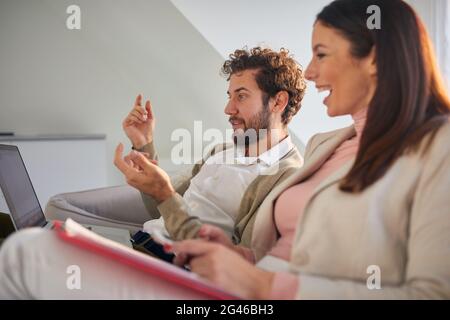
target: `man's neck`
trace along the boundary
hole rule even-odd
[[[258,142],[251,144],[245,148],[245,157],[256,157],[271,149],[271,148],[279,143],[287,137],[288,133],[287,129],[275,129],[270,131],[265,137],[258,139]]]

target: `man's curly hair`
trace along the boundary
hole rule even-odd
[[[229,81],[233,74],[248,70],[259,70],[255,78],[259,88],[264,92],[263,99],[264,105],[267,105],[269,98],[274,97],[279,91],[287,91],[289,95],[289,101],[282,115],[282,121],[284,125],[288,124],[301,107],[301,101],[304,95],[306,88],[302,67],[294,60],[287,49],[282,48],[277,52],[267,48],[256,47],[249,50],[247,48],[235,50],[235,52],[229,55],[229,59],[224,62],[222,69],[222,73]]]

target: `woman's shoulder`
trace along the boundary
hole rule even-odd
[[[446,117],[446,121],[441,126],[438,130],[436,134],[436,139],[437,137],[438,141],[445,142],[449,142],[450,138],[450,117]]]
[[[311,140],[315,139],[314,140],[314,142],[319,143],[317,142],[322,142],[329,139],[341,134],[350,130],[354,130],[353,127],[354,129],[353,125],[350,126],[334,130],[331,131],[318,133],[312,136]]]
[[[422,140],[420,144],[420,150],[425,150],[425,152],[435,155],[442,154],[442,156],[450,156],[450,119],[448,116],[445,121],[434,134],[427,134]]]
[[[305,160],[311,152],[315,150],[318,146],[327,141],[339,135],[342,135],[352,131],[354,132],[354,128],[353,125],[346,127],[326,132],[317,133],[310,138],[305,149]]]

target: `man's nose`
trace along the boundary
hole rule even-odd
[[[230,99],[226,105],[224,110],[225,114],[230,115],[234,114],[238,111],[237,110],[234,105],[234,104],[231,99]]]

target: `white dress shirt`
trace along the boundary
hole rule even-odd
[[[279,143],[257,157],[245,157],[245,149],[240,147],[229,148],[208,158],[196,176],[192,179],[189,187],[186,191],[183,197],[188,207],[188,213],[192,216],[197,216],[202,222],[218,226],[231,236],[234,230],[235,221],[239,212],[240,203],[245,192],[253,180],[260,174],[269,174],[272,169],[277,167],[280,159],[295,147],[288,136]],[[153,229],[156,228],[167,234],[162,216],[158,219],[150,220],[144,224],[144,231],[151,234]]]

